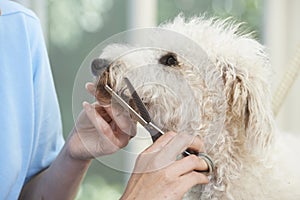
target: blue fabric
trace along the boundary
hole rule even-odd
[[[0,8],[2,12],[2,16],[0,16],[0,120],[0,199],[17,199],[21,190],[23,185],[33,176],[50,165],[60,150],[64,142],[62,133],[60,113],[48,58],[43,36],[38,18],[29,10],[16,3],[4,0],[0,0]]]

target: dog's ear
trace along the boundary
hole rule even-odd
[[[221,71],[225,87],[226,101],[227,99],[226,127],[230,130],[228,130],[234,139],[244,145],[247,151],[260,153],[269,147],[273,137],[273,115],[271,109],[271,104],[268,75],[270,74],[270,69],[266,60],[261,55],[257,54],[252,57],[250,56],[248,62],[246,58],[241,63],[241,59],[237,62],[223,60],[217,62],[217,66]]]

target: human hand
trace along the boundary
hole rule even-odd
[[[136,131],[136,124],[133,124],[130,117],[129,117],[128,113],[116,109],[111,107],[111,105],[101,105],[97,102],[92,104],[85,102],[83,104],[83,111],[79,115],[76,122],[75,126],[67,142],[69,145],[69,151],[72,157],[75,158],[84,160],[105,155],[111,154],[115,152],[128,144],[130,138],[135,135]],[[95,93],[95,88],[93,83],[86,83],[86,88],[93,96]]]
[[[181,154],[185,149],[189,148],[199,152],[203,151],[204,146],[201,140],[197,137],[177,134],[173,132],[168,132],[162,136],[153,144],[138,156],[134,171],[130,178],[125,191],[121,198],[122,200],[137,199],[135,200],[144,199],[162,199],[171,200],[182,199],[183,195],[193,186],[199,184],[207,184],[209,180],[205,174],[193,170],[206,171],[208,167],[205,161],[195,155],[190,155],[179,160],[176,160],[177,156]]]

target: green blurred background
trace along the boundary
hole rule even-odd
[[[136,27],[136,21],[145,18],[150,18],[151,24],[155,25],[173,18],[181,12],[188,16],[204,14],[208,16],[217,16],[223,18],[231,16],[237,21],[244,22],[248,32],[253,32],[258,40],[268,45],[271,57],[271,61],[277,74],[275,76],[275,83],[278,83],[289,62],[296,49],[296,44],[300,42],[299,14],[300,1],[296,0],[277,1],[273,0],[160,0],[23,0],[19,2],[36,11],[41,20],[47,43],[51,65],[60,105],[63,123],[63,130],[66,138],[74,123],[72,113],[72,91],[76,73],[84,59],[95,46],[111,36],[122,31]],[[96,200],[119,199],[125,187],[128,174],[107,167],[98,161],[94,161],[88,172],[77,197],[78,200]],[[299,132],[299,120],[300,106],[295,107],[300,100],[299,90],[300,82],[298,81],[292,89],[283,110],[280,114],[278,124],[286,131]],[[126,161],[121,160],[119,165],[126,165]],[[149,26],[149,22],[144,25]]]
[[[49,5],[48,42],[49,54],[61,109],[65,137],[67,136],[73,125],[72,110],[72,89],[75,76],[80,65],[89,52],[99,43],[112,35],[126,30],[128,26],[129,1],[125,0],[63,0],[50,0]],[[256,31],[259,39],[261,34],[263,2],[259,0],[231,1],[232,2],[217,0],[203,0],[199,1],[195,0],[158,0],[156,3],[157,9],[156,24],[171,19],[181,12],[188,16],[197,15],[205,13],[209,16],[218,16],[225,17],[232,16],[239,21],[246,21],[251,30]],[[81,200],[105,199],[118,199],[124,189],[126,180],[126,174],[113,170],[97,161],[94,161],[88,172],[77,198]]]

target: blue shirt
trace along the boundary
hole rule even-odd
[[[0,199],[17,199],[24,184],[33,176],[50,165],[55,158],[62,147],[64,142],[62,134],[61,121],[59,108],[46,49],[43,36],[38,18],[29,10],[16,3],[5,0],[0,0],[0,8],[2,12],[2,16],[0,16]]]

